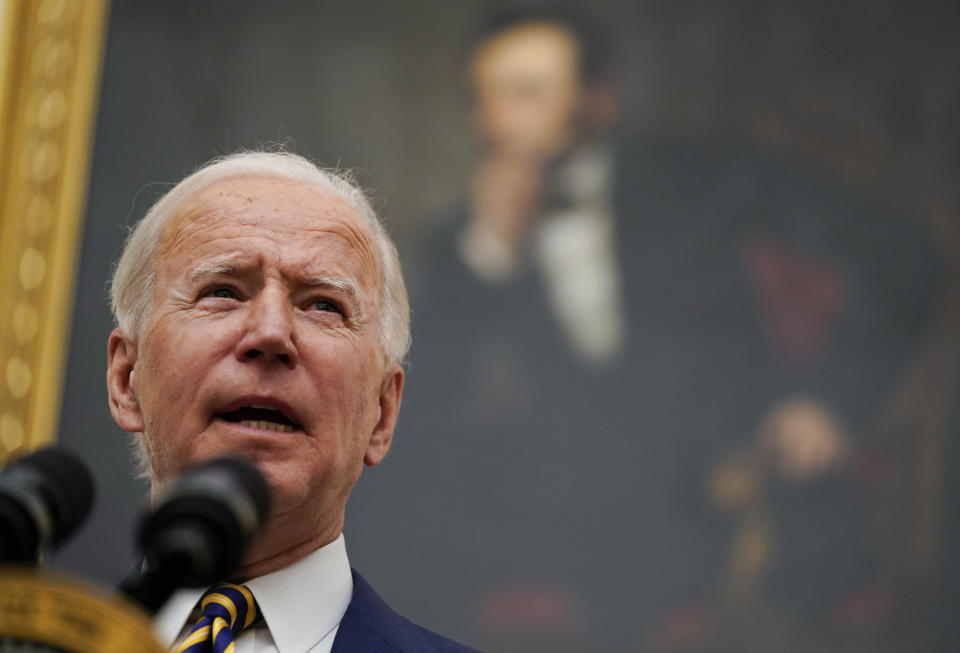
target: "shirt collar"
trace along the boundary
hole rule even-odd
[[[300,653],[307,650],[338,626],[352,598],[353,582],[342,533],[337,539],[291,565],[266,575],[253,579],[246,584],[253,594],[279,651],[283,653]]]
[[[244,584],[252,591],[278,650],[282,653],[302,653],[318,642],[339,624],[352,598],[353,582],[342,533],[337,539],[290,565],[274,572],[253,579]],[[162,642],[172,645],[182,630],[193,609],[205,590],[191,588],[177,591],[156,616],[155,631]]]

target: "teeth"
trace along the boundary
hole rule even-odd
[[[237,423],[241,425],[257,429],[279,432],[292,432],[296,429],[291,425],[283,424],[268,421],[258,420],[241,420]]]
[[[272,410],[273,408],[269,406],[256,404],[252,404],[248,406],[250,407],[249,408],[259,409],[263,409]]]

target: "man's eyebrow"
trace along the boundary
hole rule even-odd
[[[241,260],[233,257],[212,260],[201,264],[192,269],[187,276],[189,283],[196,283],[214,277],[238,272],[246,267]]]
[[[190,283],[195,284],[221,276],[241,273],[251,268],[245,261],[236,257],[228,257],[214,260],[199,264],[188,273],[187,277]],[[300,284],[310,287],[327,289],[344,294],[352,301],[358,301],[360,293],[356,283],[350,279],[328,274],[316,274],[314,275],[307,275],[297,280]]]
[[[308,275],[302,279],[302,284],[312,287],[324,288],[339,292],[348,296],[351,300],[356,301],[359,296],[359,292],[355,283],[351,280],[336,276],[326,274]]]

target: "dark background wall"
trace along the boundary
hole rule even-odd
[[[94,517],[81,536],[55,559],[59,566],[112,583],[134,563],[132,526],[146,490],[131,479],[127,439],[109,417],[104,386],[106,337],[112,327],[106,300],[106,282],[127,230],[167,186],[213,155],[277,141],[327,164],[358,169],[361,182],[371,189],[399,246],[415,291],[431,217],[461,196],[474,151],[467,119],[462,62],[468,36],[489,5],[484,2],[288,2],[278,5],[249,2],[117,2],[113,3],[61,424],[61,442],[83,452],[96,470],[100,493]],[[955,246],[960,158],[960,8],[952,2],[860,1],[614,2],[591,2],[591,8],[619,43],[620,67],[628,105],[628,131],[640,134],[676,134],[731,141],[799,162],[884,203],[896,204],[932,230],[946,259]],[[415,619],[455,635],[477,636],[467,625],[454,633],[429,612],[430,601],[406,583],[388,542],[398,534],[374,524],[350,542],[352,559],[400,609],[411,608]],[[913,578],[925,592],[933,592],[942,524],[955,500],[940,491],[943,468],[940,452],[948,429],[941,425],[930,442],[901,445],[912,459],[941,461],[924,467],[928,484],[906,483],[928,514],[919,546],[929,553]],[[365,477],[349,507],[352,521],[400,508],[413,496],[387,490]],[[934,344],[929,360],[948,360],[955,347],[947,330]]]

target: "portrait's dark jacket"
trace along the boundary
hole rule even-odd
[[[372,587],[353,569],[353,596],[341,621],[332,648],[332,653],[387,653],[468,653],[475,650],[438,635],[413,623],[392,610],[375,592]]]
[[[414,342],[398,433],[404,444],[356,490],[375,513],[353,524],[354,551],[358,542],[380,543],[387,532],[405,532],[390,548],[404,569],[383,577],[395,592],[415,581],[417,593],[429,597],[433,618],[492,650],[510,628],[523,628],[531,649],[628,650],[692,606],[709,605],[726,570],[741,514],[716,508],[708,491],[714,469],[743,450],[752,452],[767,412],[787,397],[810,397],[826,406],[855,437],[859,453],[876,440],[872,426],[893,396],[938,301],[936,251],[920,220],[893,204],[802,163],[742,146],[668,140],[621,147],[614,168],[614,230],[627,339],[618,359],[590,367],[573,353],[556,319],[549,292],[532,253],[521,260],[513,278],[498,284],[484,283],[464,265],[458,243],[470,215],[464,204],[443,217],[419,265],[411,264]],[[765,596],[810,615],[825,615],[874,578],[876,549],[862,520],[871,492],[853,466],[807,483],[771,482],[765,488],[777,550],[761,589]],[[551,607],[542,613],[531,613],[530,604]]]

